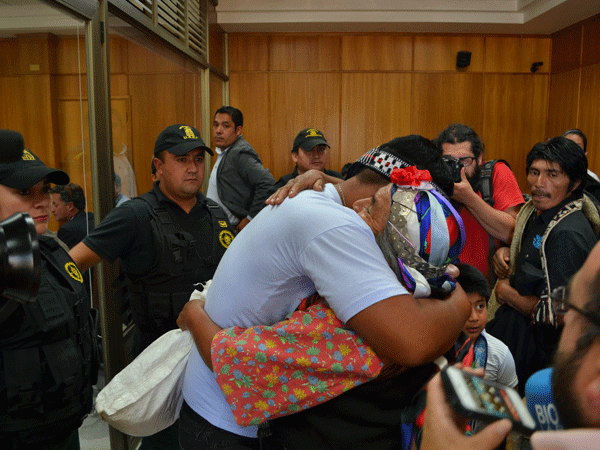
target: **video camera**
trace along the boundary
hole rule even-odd
[[[19,212],[0,222],[0,296],[22,303],[35,302],[40,283],[40,266],[41,262],[40,251],[34,221],[28,214]]]

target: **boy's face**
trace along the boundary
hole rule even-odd
[[[465,324],[463,331],[468,335],[471,340],[475,340],[479,336],[486,326],[488,318],[488,312],[485,298],[476,293],[466,294],[472,306],[470,315]]]

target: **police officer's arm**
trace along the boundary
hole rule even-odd
[[[508,244],[511,243],[515,227],[516,217],[522,205],[521,204],[510,207],[504,211],[499,210],[494,208],[487,203],[474,191],[466,177],[464,167],[461,171],[461,182],[455,184],[452,198],[458,201],[465,206],[477,221],[485,230],[489,234],[493,237]]]
[[[369,343],[375,352],[385,361],[392,361],[403,366],[414,367],[434,360],[452,348],[470,314],[471,306],[463,289],[458,286],[446,300],[440,300],[425,298],[418,299],[409,294],[391,297],[371,305],[348,320],[347,324]]]
[[[74,261],[82,272],[94,266],[100,262],[103,259],[93,251],[86,245],[82,241],[69,251],[70,256]]]

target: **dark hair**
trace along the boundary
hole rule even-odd
[[[565,137],[569,135],[575,135],[580,136],[583,142],[583,146],[584,154],[587,150],[587,139],[586,135],[580,130],[578,129],[570,129],[565,132],[560,136]]]
[[[454,188],[454,184],[450,170],[443,159],[441,154],[432,141],[420,135],[410,135],[396,138],[380,146],[380,148],[400,158],[422,170],[427,169],[430,173],[435,184],[448,196],[452,196]]]
[[[85,196],[82,189],[78,184],[70,183],[66,185],[57,185],[49,192],[58,194],[61,201],[67,204],[73,202],[74,206],[79,210],[84,210],[86,203]]]
[[[471,142],[471,150],[475,158],[478,158],[484,151],[485,146],[475,131],[471,128],[463,124],[455,123],[449,126],[438,135],[439,136],[432,141],[441,152],[443,143],[455,144],[465,142]]]
[[[154,160],[155,156],[153,156],[151,162],[151,174],[155,175],[157,170],[154,164]],[[162,159],[160,160],[164,162],[164,157],[159,159]],[[158,155],[155,157],[159,157]],[[162,155],[162,152],[161,153]]]
[[[561,169],[568,177],[570,181],[568,187],[568,191],[572,190],[574,185],[579,181],[582,183],[573,191],[573,194],[577,194],[583,191],[585,187],[588,164],[585,154],[582,148],[574,142],[561,136],[549,139],[547,142],[540,142],[536,144],[528,154],[526,160],[526,174],[528,174],[532,163],[536,160],[543,160],[549,162],[554,162],[560,165]]]
[[[344,165],[341,170],[341,175],[345,178],[347,174],[349,169],[352,165],[353,163],[350,162],[345,164]]]
[[[234,107],[230,106],[221,106],[215,113],[215,118],[217,114],[227,114],[231,116],[235,129],[239,126],[243,126],[243,116],[242,112],[238,109]]]
[[[455,265],[459,268],[460,273],[457,279],[466,294],[478,294],[485,299],[487,305],[491,294],[491,292],[488,281],[482,272],[474,266],[462,263]]]

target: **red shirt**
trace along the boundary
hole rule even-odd
[[[466,234],[466,242],[462,252],[459,256],[460,262],[472,265],[480,270],[487,278],[489,274],[487,257],[489,252],[489,235],[466,208],[462,208],[460,215],[463,220]],[[492,178],[493,194],[494,204],[493,208],[501,211],[505,211],[510,208],[524,203],[523,196],[516,179],[510,168],[502,162],[498,162],[494,167]],[[481,192],[477,193],[481,198]],[[498,244],[498,240],[496,240],[496,247]]]

